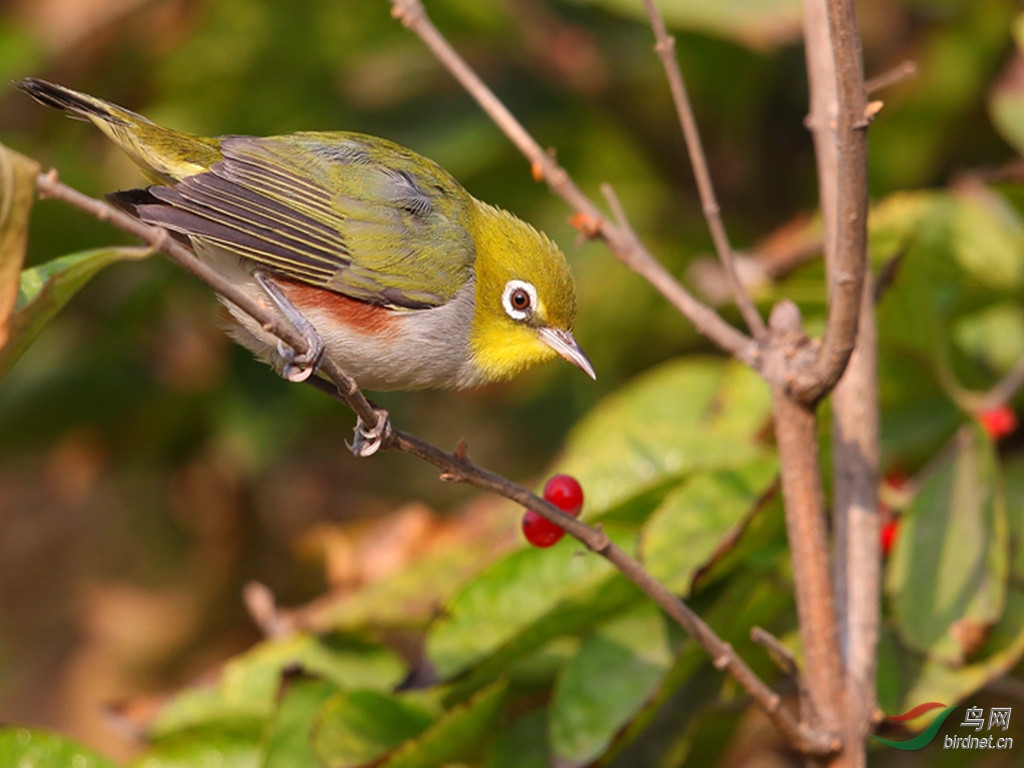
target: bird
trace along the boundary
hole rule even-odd
[[[203,137],[165,127],[113,103],[31,76],[12,84],[37,101],[93,123],[137,164],[150,186],[108,194],[108,201],[148,224],[163,228],[229,281],[278,312],[308,338],[309,351],[299,355],[225,298],[231,336],[291,381],[303,381],[315,372],[321,356],[330,357],[365,390],[464,389],[510,378],[539,363],[562,357],[596,380],[595,370],[572,334],[576,311],[575,284],[565,256],[550,238],[507,211],[478,200],[436,163],[388,139],[347,131],[313,131],[263,137],[236,135]]]

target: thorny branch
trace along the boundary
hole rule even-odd
[[[505,497],[557,524],[584,544],[587,548],[605,558],[644,592],[708,651],[716,667],[729,672],[766,714],[795,749],[810,755],[824,755],[836,751],[838,744],[832,735],[813,729],[799,720],[782,703],[780,697],[753,672],[731,647],[682,601],[645,570],[641,564],[612,542],[599,527],[590,527],[519,485],[498,474],[473,464],[466,456],[462,444],[451,454],[411,434],[395,429],[384,438],[381,446],[413,455],[441,469],[444,480],[468,484]],[[276,317],[276,313],[261,302],[249,299],[243,292],[200,261],[185,247],[170,237],[166,230],[143,223],[99,200],[83,194],[59,181],[55,172],[37,176],[36,186],[41,195],[63,201],[135,236],[168,256],[248,314],[300,354],[307,352],[307,342],[303,335]],[[351,407],[368,425],[377,423],[378,413],[366,399],[353,379],[325,356],[318,371],[329,379],[334,387],[317,386]]]

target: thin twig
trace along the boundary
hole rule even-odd
[[[835,132],[838,106],[836,92],[835,60],[833,56],[827,16],[826,0],[803,0],[803,27],[806,67],[809,87],[809,110],[804,122],[812,136],[818,182],[819,205],[823,224],[823,240],[829,290],[831,295],[832,264],[835,251],[837,180],[838,165]]]
[[[293,625],[289,613],[279,610],[273,592],[265,585],[256,581],[251,581],[244,586],[242,594],[244,604],[250,617],[266,638],[284,637],[294,631]]]
[[[878,91],[885,89],[897,84],[916,77],[918,70],[916,62],[912,60],[907,60],[876,76],[869,79],[865,82],[865,91],[869,94],[873,94]]]
[[[937,374],[940,381],[953,400],[964,410],[974,413],[993,409],[1005,404],[1024,386],[1024,355],[1022,355],[1002,378],[987,391],[979,392],[964,388],[956,379],[947,362],[939,364]]]
[[[561,526],[594,552],[604,557],[644,592],[695,639],[710,655],[715,667],[730,674],[766,714],[792,746],[807,755],[826,755],[834,753],[839,745],[838,739],[828,733],[812,729],[807,724],[797,720],[775,692],[758,677],[727,642],[723,641],[708,625],[681,600],[645,570],[641,564],[616,545],[599,528],[592,528],[565,513],[529,491],[490,471],[477,467],[466,459],[460,460],[424,441],[397,430],[393,434],[394,447],[417,456],[444,470],[454,481],[466,483],[511,499],[526,508],[534,510]]]
[[[440,468],[447,480],[469,484],[512,500],[560,526],[590,549],[608,560],[661,607],[708,651],[716,667],[728,671],[756,702],[793,746],[805,754],[820,755],[832,753],[839,745],[833,735],[812,729],[797,719],[781,700],[743,661],[734,650],[677,597],[645,570],[641,564],[615,545],[599,527],[590,527],[519,485],[495,473],[475,465],[466,457],[464,447],[448,453],[417,437],[396,429],[385,436],[381,446],[411,454]],[[141,222],[99,200],[87,196],[59,182],[54,173],[37,177],[37,188],[42,194],[69,204],[138,237],[186,268],[227,300],[238,306],[266,329],[300,352],[306,351],[304,337],[286,323],[281,323],[268,306],[249,299],[242,291],[201,262],[186,248],[171,238],[165,230]],[[333,386],[317,381],[317,387],[353,408],[367,424],[375,422],[377,413],[362,394],[354,380],[328,358],[324,358],[318,371],[330,379]],[[267,612],[265,604],[260,604],[258,613],[261,617]]]
[[[602,183],[600,186],[600,191],[605,198],[612,213],[616,220],[616,224],[620,228],[630,237],[637,238],[636,234],[621,202],[612,185],[608,183]]]
[[[835,62],[835,84],[837,109],[835,135],[836,197],[835,201],[834,234],[826,235],[826,252],[829,269],[829,300],[828,315],[821,345],[813,363],[793,372],[789,391],[806,403],[815,403],[832,389],[842,374],[856,343],[864,277],[867,267],[866,250],[868,199],[866,151],[868,126],[874,114],[869,108],[865,92],[861,48],[853,0],[827,0],[828,29]],[[821,0],[806,0],[805,6],[820,6]],[[830,219],[827,211],[823,211],[827,227]],[[828,204],[823,195],[822,206]]]
[[[872,280],[872,307],[877,306],[882,300],[895,281],[899,273],[906,255],[910,247],[909,237],[891,257],[886,260],[878,271],[877,275]]]
[[[1024,355],[1022,355],[1004,377],[986,393],[980,403],[980,409],[991,409],[1007,403],[1024,385]]]
[[[698,300],[628,231],[609,222],[598,207],[577,187],[568,173],[534,139],[454,49],[429,19],[420,0],[389,0],[392,5],[392,15],[417,35],[529,161],[532,168],[542,176],[552,191],[595,227],[596,234],[602,238],[620,261],[646,279],[677,309],[693,323],[697,331],[745,364],[757,370],[761,369],[759,345],[752,339],[731,326],[709,307]]]
[[[654,49],[662,63],[685,141],[704,214],[717,252],[727,276],[736,305],[755,339],[762,340],[767,336],[767,328],[738,275],[733,251],[721,217],[721,211],[714,189],[699,131],[676,54],[675,38],[668,34],[663,18],[653,0],[644,0],[645,9],[655,37]]]
[[[779,639],[761,627],[755,626],[750,629],[750,639],[765,648],[776,665],[784,674],[795,680],[799,678],[800,672],[796,659],[792,652],[782,644]]]

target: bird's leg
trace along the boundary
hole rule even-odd
[[[361,417],[357,417],[354,440],[351,444],[345,443],[351,452],[358,457],[368,457],[377,452],[392,433],[388,411],[371,403],[370,404],[376,415],[375,426],[371,429],[366,426]],[[347,402],[340,393],[336,385],[332,382],[319,377],[311,377],[306,383],[340,402]]]
[[[277,351],[283,362],[281,374],[285,379],[294,382],[302,382],[308,379],[316,369],[324,352],[324,342],[312,325],[284,294],[280,287],[261,270],[255,270],[252,275],[273,303],[284,316],[307,341],[308,349],[305,353],[299,354],[279,339],[277,343]]]
[[[352,443],[349,447],[352,453],[359,457],[368,457],[377,452],[385,440],[389,437],[391,432],[390,418],[387,410],[374,406],[377,417],[376,423],[373,428],[368,428],[361,418],[357,418],[357,423],[354,431],[355,435]]]

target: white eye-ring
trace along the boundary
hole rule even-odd
[[[502,297],[502,303],[507,314],[513,319],[519,321],[526,320],[533,312],[537,304],[537,292],[535,287],[527,281],[513,279],[506,283]]]

